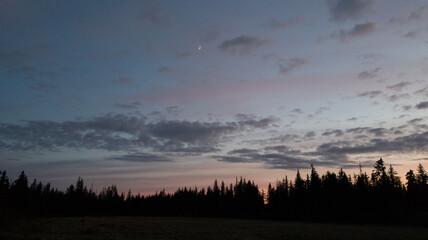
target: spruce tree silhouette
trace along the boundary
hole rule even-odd
[[[372,183],[374,187],[380,188],[386,184],[388,182],[386,174],[386,167],[384,166],[384,162],[381,157],[374,165],[374,169],[372,172]]]
[[[4,170],[1,175],[0,180],[0,193],[4,193],[8,191],[10,183],[9,182],[9,177],[8,179],[7,174],[5,170]]]
[[[392,188],[394,189],[399,188],[403,187],[402,186],[400,179],[401,178],[397,176],[397,173],[393,168],[391,164],[388,170],[388,174],[389,182],[390,183]]]
[[[63,192],[51,187],[50,182],[45,185],[34,179],[30,185],[24,171],[11,185],[5,170],[0,173],[0,217],[2,222],[11,217],[64,216],[117,216],[122,215],[157,216],[227,217],[254,218],[268,218],[305,221],[321,221],[371,223],[388,223],[428,225],[428,174],[420,163],[416,171],[409,170],[406,175],[407,183],[403,184],[391,164],[387,170],[384,161],[380,159],[374,164],[371,179],[361,170],[352,178],[341,168],[337,174],[329,171],[320,176],[312,164],[309,173],[304,181],[298,169],[294,182],[289,181],[287,176],[281,180],[277,180],[275,186],[269,185],[265,203],[264,194],[255,183],[242,177],[236,179],[235,183],[228,186],[222,181],[215,180],[212,186],[202,189],[183,187],[171,194],[163,190],[152,195],[135,195],[129,190],[127,195],[120,193],[115,185],[105,187],[98,193],[86,187],[82,178],[78,178],[75,185],[71,185]]]
[[[407,184],[406,182],[407,188],[408,191],[413,191],[414,187],[415,189],[416,183],[416,177],[413,170],[409,170],[406,174]]]
[[[418,166],[418,168],[416,178],[416,182],[419,186],[424,187],[427,185],[428,177],[428,176],[424,168],[420,163]]]

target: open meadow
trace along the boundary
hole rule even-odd
[[[427,239],[428,233],[428,228],[417,227],[362,225],[332,224],[304,223],[262,220],[230,219],[188,218],[160,217],[85,217],[81,218],[43,218],[30,221],[23,221],[0,227],[0,239],[10,240],[21,239],[42,239],[46,240],[71,239],[103,240],[108,239],[215,239],[344,239]]]

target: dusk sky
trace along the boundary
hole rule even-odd
[[[211,184],[215,178],[229,183],[241,176],[254,180],[262,188],[286,175],[293,179],[298,168],[306,175],[311,163],[322,173],[343,168],[348,173],[357,173],[359,164],[369,173],[374,162],[382,157],[387,164],[392,164],[401,175],[421,162],[427,168],[428,154],[428,6],[427,0],[391,1],[348,0],[276,1],[22,1],[0,0],[0,168],[15,180],[22,169],[28,176],[62,189],[75,182],[78,175],[100,192],[103,186],[116,184],[121,191],[153,193],[157,190],[173,191],[182,186],[201,187]]]

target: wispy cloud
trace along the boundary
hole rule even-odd
[[[414,38],[418,35],[419,31],[411,31],[403,35],[404,37],[409,38]]]
[[[427,11],[428,11],[428,5],[424,5],[418,9],[417,10],[412,12],[409,17],[409,19],[418,20],[420,20],[423,14]]]
[[[404,94],[394,94],[386,98],[390,101],[393,102],[403,98],[407,98],[411,96],[410,95],[406,93]]]
[[[375,2],[371,0],[327,0],[327,4],[330,12],[331,20],[338,22],[342,22],[350,19],[354,20],[360,18],[371,9]]]
[[[264,151],[251,152],[249,153],[229,152],[232,154],[225,156],[217,155],[212,157],[219,161],[237,163],[262,163],[266,168],[281,169],[304,169],[309,168],[311,163],[317,166],[342,167],[355,167],[357,164],[348,160],[347,158],[337,158],[326,160],[320,158],[318,153],[307,153],[292,149],[286,146],[281,145],[279,146],[272,146],[264,148]]]
[[[374,91],[368,91],[361,93],[356,96],[361,97],[369,97],[371,99],[376,97],[382,94],[382,91],[376,90],[372,90]]]
[[[282,63],[278,66],[280,67],[280,72],[283,74],[288,74],[295,70],[300,68],[303,66],[307,65],[309,62],[308,60],[301,58],[291,58],[284,62],[286,63]]]
[[[374,135],[376,138],[365,142],[353,141],[336,141],[323,143],[318,146],[312,151],[304,151],[297,149],[290,148],[285,145],[268,146],[263,149],[257,150],[249,150],[243,149],[230,151],[227,155],[216,155],[212,157],[219,161],[247,163],[260,163],[264,164],[266,168],[293,169],[300,168],[309,168],[311,163],[317,166],[352,168],[357,167],[359,163],[353,160],[350,160],[349,156],[375,153],[379,154],[400,153],[409,153],[413,152],[428,153],[428,132],[415,133],[389,139],[385,135],[392,131],[398,131],[393,129],[375,128],[348,129],[346,132],[353,133],[358,133],[367,132]],[[363,162],[363,165],[367,164],[371,166],[371,162]]]
[[[139,16],[139,17],[143,22],[152,25],[168,25],[173,17],[174,16],[172,12],[170,10],[163,6],[159,5],[160,4],[155,5],[155,2],[146,2],[143,6],[142,12]]]
[[[414,92],[416,94],[425,94],[423,95],[428,96],[428,86],[425,87]]]
[[[407,111],[408,111],[412,109],[412,106],[410,105],[403,105],[402,108],[402,110]]]
[[[207,27],[199,29],[196,34],[197,34],[197,38],[201,40],[200,41],[204,43],[208,43],[212,42],[217,39],[218,39],[221,34],[221,33],[223,30],[221,27],[217,26],[209,26],[211,27]]]
[[[420,109],[428,109],[428,101],[424,101],[426,102],[420,102],[419,104],[415,105],[415,108]]]
[[[357,24],[350,30],[340,30],[338,36],[337,36],[340,40],[344,42],[352,40],[353,38],[362,37],[370,35],[374,33],[376,29],[376,23],[372,22],[366,22],[368,23],[361,24]]]
[[[373,69],[363,71],[358,74],[358,78],[361,79],[365,80],[366,79],[372,79],[378,77],[378,75],[382,68],[378,67]]]
[[[303,111],[299,108],[295,108],[297,109],[293,109],[291,112],[291,113],[296,114],[303,114]]]
[[[171,70],[171,68],[167,66],[162,66],[158,67],[158,72],[163,73],[170,72]]]
[[[247,118],[232,122],[166,121],[147,122],[147,118],[143,116],[133,116],[121,114],[109,114],[84,121],[68,121],[64,122],[44,121],[29,121],[22,125],[14,124],[1,124],[0,129],[3,141],[1,147],[5,149],[26,151],[30,150],[35,151],[42,150],[57,151],[63,148],[82,149],[94,149],[112,151],[126,151],[142,149],[149,149],[159,152],[195,153],[214,152],[219,150],[215,147],[221,143],[229,140],[233,135],[247,131],[271,127],[279,120],[272,117],[259,119],[255,118]]]
[[[373,34],[375,32],[377,28],[377,24],[374,22],[368,22],[366,23],[358,24],[354,25],[354,27],[350,29],[342,29],[338,31],[334,31],[328,35],[326,36],[321,36],[317,41],[318,44],[326,39],[335,39],[345,43],[351,42],[353,40],[359,38],[366,37]]]
[[[36,83],[30,87],[31,89],[39,92],[43,92],[46,93],[51,92],[59,88],[55,85],[50,83],[40,82],[38,82]]]
[[[118,108],[127,109],[136,109],[141,107],[143,105],[138,101],[133,101],[135,102],[127,103],[115,103],[114,106]]]
[[[173,161],[169,157],[151,154],[143,153],[133,153],[135,154],[115,155],[105,157],[106,160],[113,160],[131,162],[145,163],[156,162],[171,162]]]
[[[341,130],[339,129],[335,129],[337,130],[325,131],[326,132],[322,133],[322,136],[328,136],[333,135],[337,137],[345,135],[343,134],[345,133]]]
[[[313,131],[309,131],[311,132],[307,132],[305,135],[305,138],[312,138],[316,136],[316,133]]]
[[[291,17],[293,18],[283,19],[285,20],[280,20],[276,18],[272,18],[267,24],[267,26],[268,28],[276,31],[279,30],[283,30],[303,23],[304,19],[303,17]]]
[[[258,49],[271,43],[273,41],[269,39],[261,39],[257,37],[249,36],[241,36],[232,39],[223,41],[218,47],[220,50],[233,54],[243,55],[247,55]]]
[[[402,89],[412,84],[411,83],[411,82],[402,82],[389,86],[386,87],[389,89],[391,89],[395,91],[399,91],[404,90]]]

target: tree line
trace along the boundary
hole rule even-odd
[[[133,193],[119,193],[115,185],[105,187],[98,193],[85,185],[83,180],[80,176],[74,185],[70,185],[65,191],[60,191],[49,184],[43,184],[35,179],[30,183],[23,171],[15,181],[10,181],[5,170],[0,173],[0,208],[1,222],[12,218],[25,217],[80,216],[174,216],[243,218],[263,218],[296,221],[371,223],[388,223],[428,225],[428,174],[420,163],[416,171],[409,170],[406,175],[407,183],[402,183],[392,166],[387,167],[381,158],[374,165],[370,175],[360,169],[359,173],[352,176],[340,169],[338,173],[328,171],[321,177],[312,164],[310,173],[302,178],[299,169],[293,181],[286,177],[269,186],[266,193],[260,190],[257,184],[244,178],[237,178],[234,184],[227,185],[223,182],[214,181],[213,185],[206,188],[181,188],[170,194],[164,190],[148,196]]]

